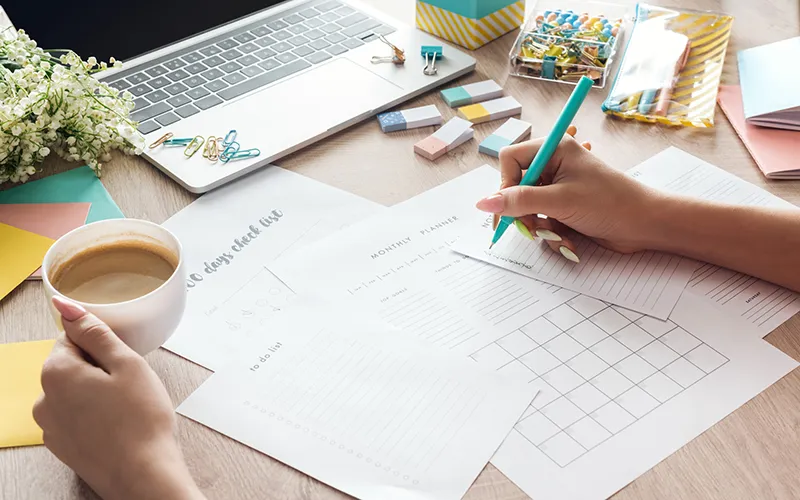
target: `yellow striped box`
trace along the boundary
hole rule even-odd
[[[466,48],[473,50],[521,26],[524,20],[525,0],[416,0],[416,26],[422,30]]]

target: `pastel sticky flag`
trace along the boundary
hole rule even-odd
[[[448,89],[442,90],[440,94],[450,107],[458,107],[481,102],[502,97],[504,89],[493,80],[485,80],[487,81],[478,82]]]
[[[42,431],[33,419],[32,410],[34,403],[42,392],[40,380],[42,367],[54,344],[54,340],[0,344],[0,417],[0,448],[43,444]]]
[[[500,150],[505,147],[519,142],[530,135],[532,127],[530,123],[514,118],[510,118],[493,133],[481,142],[479,146],[479,152],[495,157],[499,157]]]
[[[0,191],[0,204],[41,203],[64,203],[87,202],[92,204],[86,221],[87,224],[101,220],[123,218],[124,216],[96,175],[88,166],[84,166],[35,181],[29,182],[5,191]]]
[[[52,239],[5,224],[0,223],[0,301],[30,275],[40,267],[47,251],[54,242]]]
[[[415,144],[414,149],[416,153],[428,159],[433,161],[462,144],[473,138],[474,131],[470,122],[457,117],[454,117],[433,134]]]
[[[384,133],[435,125],[439,125],[443,122],[443,118],[435,104],[421,107],[404,110],[385,113],[378,115],[378,120],[382,130]]]
[[[90,203],[54,203],[52,204],[0,204],[0,222],[14,227],[56,240],[68,232],[85,224],[91,205]],[[37,279],[41,277],[41,273],[38,268],[29,278]]]
[[[481,123],[494,120],[511,117],[520,114],[522,110],[521,104],[512,96],[508,96],[477,104],[462,107],[458,109],[458,115],[463,118],[475,123]]]

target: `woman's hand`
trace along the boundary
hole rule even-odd
[[[104,499],[152,498],[193,499],[203,498],[189,474],[174,436],[176,422],[171,401],[163,385],[145,361],[118,338],[105,324],[76,304],[57,297],[52,301],[62,317],[65,333],[57,341],[53,351],[44,364],[41,381],[44,393],[36,403],[33,410],[34,418],[44,432],[44,443],[53,454],[71,468]]]
[[[592,154],[588,143],[580,144],[570,136],[564,137],[544,171],[537,186],[518,186],[521,179],[544,139],[537,139],[504,148],[500,155],[502,180],[500,191],[477,202],[478,209],[495,214],[495,226],[499,216],[507,215],[518,219],[517,227],[524,236],[533,239],[533,233],[546,240],[550,247],[576,262],[580,260],[564,226],[586,235],[603,246],[620,252],[630,252],[647,249],[654,215],[660,194],[605,164]],[[575,130],[572,126],[569,134],[574,136]]]

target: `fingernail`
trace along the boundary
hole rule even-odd
[[[543,229],[537,229],[536,232],[537,235],[542,238],[549,241],[553,241],[557,242],[562,241],[562,238],[557,234],[549,230]]]
[[[82,306],[59,296],[54,296],[52,300],[54,306],[66,321],[74,321],[84,316],[87,312]]]
[[[504,209],[504,203],[503,196],[499,194],[496,194],[480,200],[475,207],[482,211],[492,213],[501,213]]]
[[[586,142],[582,143],[582,146],[589,151],[593,150],[592,149],[592,146],[590,142]]]
[[[562,245],[559,248],[560,253],[566,258],[571,261],[575,263],[580,263],[580,259],[579,258],[572,250],[567,247]]]
[[[525,224],[518,220],[515,220],[514,223],[517,229],[522,235],[531,240],[535,239]]]

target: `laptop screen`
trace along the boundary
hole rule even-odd
[[[100,61],[107,61],[111,56],[123,61],[183,39],[282,2],[282,0],[221,0],[208,2],[195,0],[90,0],[79,2],[56,0],[42,2],[34,0],[14,0],[0,3],[16,28],[25,30],[43,49],[72,49],[85,59],[93,55]]]

